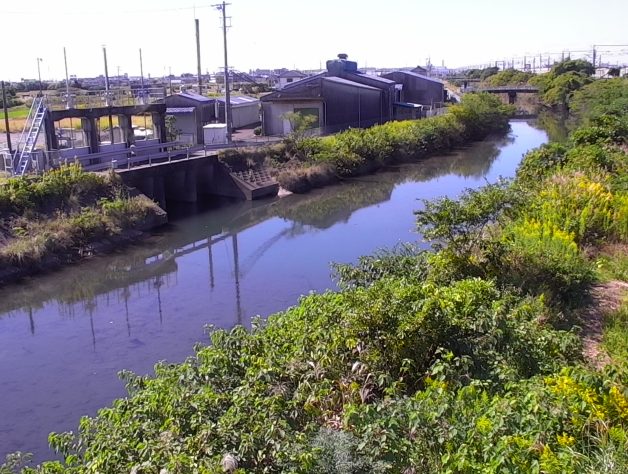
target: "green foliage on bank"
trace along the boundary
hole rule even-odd
[[[591,76],[594,72],[594,68],[592,64],[584,60],[574,60],[568,59],[554,65],[548,73],[538,75],[530,79],[530,84],[539,87],[541,100],[545,104],[551,107],[567,109],[569,105],[569,100],[574,92],[593,82]]]
[[[281,186],[290,191],[300,193],[329,184],[340,179],[371,173],[389,164],[423,158],[472,141],[480,140],[492,133],[504,133],[508,128],[508,119],[514,112],[514,108],[504,104],[494,95],[484,93],[466,95],[461,103],[448,108],[447,113],[441,116],[418,120],[390,122],[365,129],[350,129],[334,135],[322,137],[308,136],[307,127],[289,135],[283,143],[262,149],[237,149],[221,152],[219,159],[231,169],[236,171],[258,166],[263,163],[274,171]]]
[[[286,142],[285,152],[271,161],[270,165],[278,170],[278,180],[283,187],[294,192],[301,192],[326,184],[331,180],[359,175],[372,172],[390,163],[418,159],[441,152],[471,141],[480,140],[492,133],[504,133],[508,128],[508,119],[514,111],[512,107],[502,104],[498,98],[489,94],[471,94],[464,97],[461,104],[450,107],[445,115],[421,120],[390,122],[365,129],[351,129],[331,136],[321,137],[290,137]]]
[[[606,116],[613,116],[624,120],[628,120],[628,77],[603,80],[599,80],[592,83],[587,87],[575,92],[571,98],[569,106],[571,113],[578,121],[587,125]]]
[[[76,163],[35,176],[13,177],[0,183],[0,266],[34,269],[48,259],[53,259],[55,264],[78,257],[93,243],[100,239],[117,235],[127,230],[142,226],[148,218],[160,212],[157,206],[144,196],[130,196],[118,176],[112,173],[99,174],[86,172]]]
[[[535,76],[535,74],[514,69],[506,69],[488,77],[483,83],[485,85],[495,87],[503,86],[526,85],[531,78]]]
[[[625,472],[628,468],[628,391],[626,367],[625,312],[612,321],[604,339],[614,363],[603,370],[592,369],[582,360],[577,313],[595,276],[595,262],[588,257],[602,243],[627,244],[627,190],[619,173],[628,159],[623,139],[612,129],[620,122],[608,122],[604,134],[582,128],[566,145],[546,147],[528,154],[514,183],[501,182],[465,194],[458,200],[444,199],[429,203],[416,215],[419,228],[435,247],[431,254],[409,247],[362,258],[355,266],[338,265],[334,268],[341,290],[302,298],[297,306],[255,324],[250,332],[241,327],[211,332],[211,346],[197,346],[194,355],[181,364],[158,364],[154,378],[123,373],[130,396],[100,411],[97,417],[81,419],[79,433],[51,434],[50,441],[64,459],[21,471],[25,473],[204,473],[229,472],[362,473],[482,472],[579,473]]]

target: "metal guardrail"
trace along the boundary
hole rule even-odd
[[[44,152],[45,160],[48,167],[54,168],[63,164],[78,163],[87,171],[126,170],[138,167],[149,167],[172,162],[216,155],[222,150],[233,148],[262,146],[269,143],[265,141],[261,142],[238,141],[230,144],[204,145],[185,145],[178,142],[160,143],[150,147],[141,147],[134,149],[129,148],[85,155],[72,157],[61,157],[58,149]]]
[[[72,108],[82,109],[83,108],[93,108],[113,106],[138,106],[143,105],[165,103],[166,91],[164,88],[146,88],[142,89],[113,89],[109,91],[89,91],[78,94],[72,94],[52,95],[44,95],[44,103],[49,110],[62,110]]]

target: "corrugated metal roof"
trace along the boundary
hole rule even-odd
[[[211,102],[212,100],[211,98],[207,97],[191,92],[182,92],[178,94],[177,95],[193,100],[200,102]]]
[[[250,104],[259,103],[259,99],[253,97],[245,96],[230,96],[230,102],[232,106],[236,105],[245,105]],[[225,97],[221,97],[216,99],[218,101],[224,103],[225,101]]]
[[[166,109],[166,114],[174,115],[175,114],[180,114],[193,113],[195,109],[195,107],[170,107]]]
[[[392,71],[394,72],[388,74],[399,73],[407,75],[431,82],[434,82],[440,84],[444,84],[443,81],[410,71]]]
[[[322,77],[325,77],[327,73],[326,71],[322,71],[321,73],[306,78],[296,82],[286,84],[282,89],[283,90],[288,90],[292,88],[296,88],[301,87],[312,82],[314,82],[318,79]]]
[[[323,81],[325,81],[337,83],[347,85],[354,87],[365,89],[377,91],[380,91],[377,88],[352,81],[338,77],[333,76],[335,77],[328,77],[323,79]]]
[[[388,85],[393,84],[396,82],[394,81],[384,77],[367,74],[359,73],[349,73],[348,76],[355,76]]]

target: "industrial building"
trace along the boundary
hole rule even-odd
[[[362,128],[397,119],[420,118],[423,114],[423,108],[442,103],[444,95],[444,86],[442,82],[413,73],[391,74],[383,77],[366,74],[359,71],[356,62],[349,61],[346,54],[340,54],[337,59],[327,61],[325,71],[284,87],[261,98],[263,131],[267,135],[282,135],[290,132],[290,122],[286,118],[287,113],[296,112],[317,117],[313,127],[319,127],[323,133],[331,133],[352,127]]]

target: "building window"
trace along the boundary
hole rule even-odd
[[[294,107],[294,113],[297,113],[303,116],[311,116],[315,118],[309,128],[318,128],[320,125],[320,113],[319,108],[298,108]]]
[[[293,82],[293,78],[288,78],[287,77],[286,82],[290,83]]]

